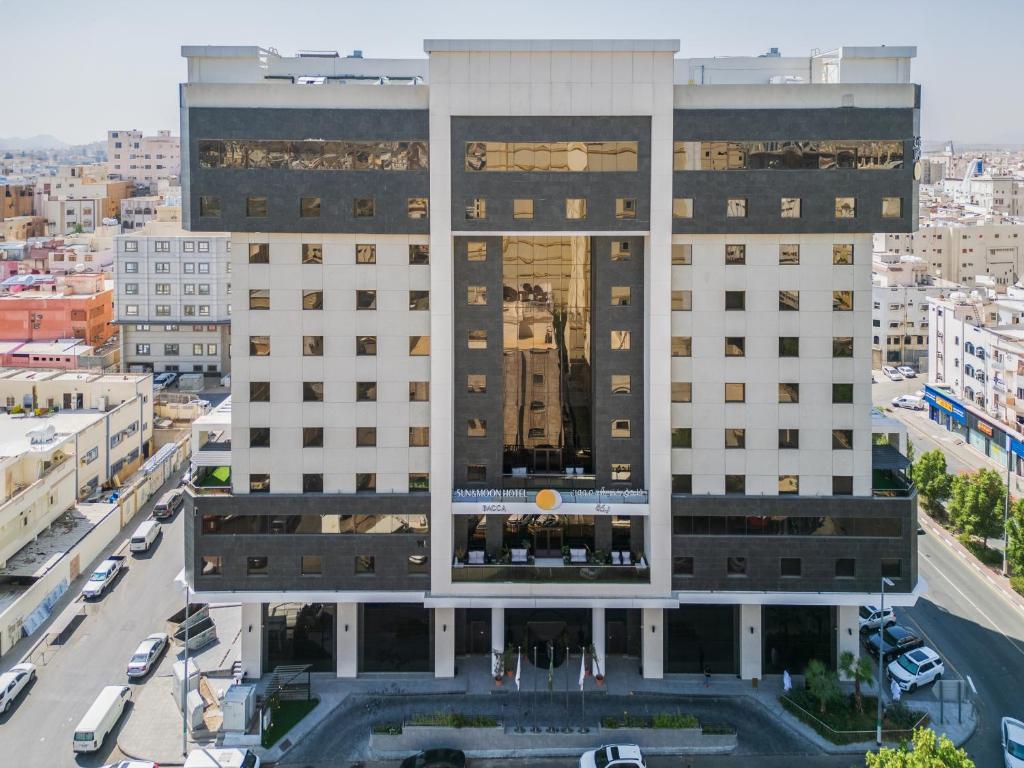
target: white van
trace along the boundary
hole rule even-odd
[[[260,768],[261,763],[260,758],[249,749],[229,748],[200,748],[190,752],[182,768]]]
[[[111,685],[104,688],[75,729],[73,747],[75,752],[93,752],[100,748],[105,738],[117,723],[127,702],[131,701],[131,688],[126,685]]]
[[[147,520],[140,524],[131,537],[129,546],[130,552],[147,552],[161,532],[161,524],[154,520]]]

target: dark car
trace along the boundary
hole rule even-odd
[[[883,659],[889,662],[907,652],[923,646],[925,642],[911,630],[903,626],[894,624],[887,627],[884,631]],[[870,656],[874,659],[878,659],[880,637],[877,631],[868,637],[866,641]]]
[[[464,752],[457,750],[440,748],[425,751],[409,757],[402,761],[399,768],[465,768],[466,761]]]

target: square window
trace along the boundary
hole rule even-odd
[[[736,557],[727,557],[727,576],[747,576],[747,558],[738,556]]]
[[[210,196],[200,196],[200,217],[207,218],[219,218],[221,215],[220,197]]]
[[[269,243],[249,243],[249,264],[269,264]]]
[[[673,311],[692,311],[692,290],[673,290],[671,299],[672,303],[671,307]]]
[[[779,357],[799,357],[799,337],[779,337]]]
[[[323,248],[321,244],[317,244],[303,243],[301,249],[301,256],[302,264],[323,264]]]
[[[833,265],[853,265],[854,249],[853,244],[834,244],[832,248],[833,260]]]
[[[745,494],[745,475],[726,474],[725,477],[725,494]]]
[[[636,217],[637,203],[635,198],[617,198],[616,201],[615,213],[616,219],[633,219]]]
[[[565,202],[565,213],[566,219],[573,220],[581,220],[587,218],[587,200],[584,198],[567,198]]]
[[[409,383],[409,402],[425,402],[429,401],[429,382],[421,382],[413,381]]]
[[[631,335],[629,331],[623,330],[612,330],[610,333],[612,350],[629,350],[631,343]]]
[[[692,244],[673,244],[671,248],[672,262],[672,266],[683,266],[692,264]]]
[[[728,311],[741,310],[745,310],[745,291],[725,291],[725,309]]]
[[[781,199],[780,214],[782,218],[801,218],[801,198],[783,197]]]
[[[409,336],[409,356],[429,356],[430,352],[430,336]]]
[[[533,219],[534,215],[534,201],[531,199],[513,199],[513,219],[520,220],[524,220]]]
[[[268,558],[264,556],[251,556],[246,558],[247,576],[264,576],[268,575]]]
[[[479,262],[486,261],[487,253],[487,244],[483,241],[471,241],[467,243],[467,260],[473,262]]]
[[[799,449],[799,429],[778,429],[778,449]]]
[[[787,557],[780,558],[780,576],[785,577],[797,577],[801,576],[802,568],[802,562],[801,558]]]
[[[835,218],[840,219],[852,219],[856,217],[856,201],[854,197],[836,197],[834,210]]]
[[[300,218],[316,218],[320,217],[321,205],[321,201],[320,197],[300,197]]]
[[[377,336],[358,336],[356,339],[356,356],[376,356],[377,352]]]
[[[835,404],[853,404],[853,383],[832,383],[832,402]]]
[[[778,292],[778,307],[779,311],[799,311],[799,290],[786,290]]]
[[[884,577],[898,579],[902,577],[902,560],[897,558],[881,558],[881,576]]]
[[[778,493],[781,495],[791,495],[799,493],[799,477],[796,475],[778,475]]]
[[[319,290],[302,290],[302,310],[323,310],[323,292]]]
[[[741,357],[745,356],[745,337],[726,337],[724,341],[724,353],[726,357]]]
[[[852,450],[853,446],[853,430],[845,429],[832,429],[832,450]]]
[[[487,330],[472,330],[468,332],[467,345],[469,349],[479,350],[487,348]]]
[[[745,429],[741,428],[726,428],[724,431],[724,445],[726,449],[741,449],[745,448]]]
[[[692,357],[692,337],[672,336],[671,343],[671,353],[672,357]]]
[[[356,473],[356,492],[376,492],[376,473]]]
[[[422,493],[429,492],[429,473],[409,473],[408,478],[408,491],[411,493]],[[429,569],[425,569],[421,572],[429,573]],[[410,556],[410,562],[414,559]],[[424,558],[426,556],[417,556]]]
[[[486,482],[486,466],[482,464],[471,464],[467,466],[467,471],[466,476],[467,482],[476,483],[481,483]]]
[[[425,311],[429,310],[429,291],[425,290],[411,290],[409,293],[409,311]]]
[[[485,419],[467,419],[467,437],[474,438],[482,438],[486,437],[487,429],[487,423]]]
[[[745,244],[727,244],[725,247],[725,261],[726,265],[745,265]]]
[[[223,561],[223,557],[218,555],[201,555],[201,576],[217,576],[222,575]]]
[[[672,204],[672,214],[673,218],[678,218],[689,219],[693,217],[693,198],[674,198]]]
[[[778,388],[778,403],[799,403],[799,383],[779,383]]]
[[[832,491],[833,495],[853,495],[853,476],[833,476],[832,481]]]
[[[324,432],[322,427],[303,427],[303,447],[323,447],[323,440]]]
[[[409,265],[425,265],[429,264],[429,245],[425,244],[411,244],[409,247]]]
[[[692,475],[688,474],[672,474],[672,493],[677,494],[685,493],[686,494],[692,493]]]
[[[269,356],[270,352],[270,337],[265,335],[249,336],[249,352],[250,356]]]
[[[372,244],[357,244],[355,248],[356,264],[376,264],[376,246]]]
[[[324,352],[324,336],[303,336],[303,356],[323,356]]]
[[[487,384],[486,375],[484,374],[467,374],[467,392],[478,394],[486,393]]]
[[[611,306],[629,306],[631,297],[631,289],[627,286],[613,286],[611,289]]]
[[[779,265],[798,265],[800,262],[800,248],[798,244],[780,244],[779,249]]]
[[[356,309],[362,311],[369,311],[376,310],[377,306],[377,294],[376,290],[356,290]]]
[[[322,575],[323,569],[322,556],[318,555],[304,555],[300,557],[300,575],[307,576],[317,576]]]
[[[486,219],[487,214],[486,209],[486,200],[483,198],[474,198],[466,205],[465,212],[465,218],[468,220],[481,220]]]
[[[671,447],[681,449],[692,449],[692,428],[684,427],[686,428],[672,428],[671,433]]]
[[[481,306],[487,304],[487,286],[467,286],[467,304],[471,306]]]
[[[375,216],[375,199],[371,197],[362,197],[360,198],[355,198],[353,204],[353,214],[355,218],[371,218]]]
[[[747,215],[747,202],[746,198],[728,198],[727,203],[726,216],[732,218],[745,218]]]
[[[745,402],[745,383],[725,383],[724,388],[725,402]]]
[[[254,218],[265,218],[268,214],[267,198],[264,196],[258,196],[256,197],[247,197],[246,212],[247,217]]]
[[[265,473],[260,473],[256,474],[250,474],[249,477],[250,493],[269,493],[270,489],[270,475]]]
[[[842,290],[840,291],[833,291],[833,311],[839,312],[844,311],[853,311],[853,306],[854,296],[853,291]]]
[[[375,571],[375,559],[373,555],[355,555],[354,562],[355,573],[363,575],[373,574]]]
[[[356,447],[375,447],[377,443],[377,431],[375,427],[356,427]]]
[[[673,556],[673,576],[694,576],[694,558],[691,556]]]
[[[630,438],[631,430],[630,420],[626,419],[613,419],[611,423],[611,438]]]
[[[902,209],[903,198],[899,197],[882,197],[882,218],[901,218],[903,214]]]
[[[323,493],[323,475],[319,473],[304,473],[302,476],[302,493]]]
[[[611,480],[614,482],[627,482],[631,481],[631,465],[627,463],[613,463],[611,466]]]
[[[249,386],[249,402],[270,402],[270,382],[256,381],[250,381]]]
[[[630,243],[629,241],[613,241],[611,247],[611,261],[614,262],[630,260],[632,255]]]
[[[855,558],[839,558],[835,560],[834,572],[835,578],[855,578]]]
[[[356,382],[356,398],[357,402],[375,402],[377,399],[377,387],[376,382]]]
[[[270,447],[270,428],[267,427],[249,428],[249,448],[263,448]]]
[[[628,374],[611,374],[611,394],[618,394],[627,395],[631,393],[631,376]]]
[[[671,387],[671,394],[672,402],[677,403],[689,403],[692,399],[692,384],[689,382],[672,382]]]
[[[854,341],[853,337],[833,337],[833,358],[852,358],[854,355]]]
[[[249,290],[249,310],[270,310],[270,291],[266,289]]]
[[[313,382],[307,381],[303,383],[303,402],[323,402],[324,396],[324,387],[323,382]]]
[[[409,447],[429,447],[429,427],[422,426],[424,427],[409,427]]]
[[[426,219],[428,216],[428,199],[425,197],[415,197],[407,199],[407,215],[409,219]]]

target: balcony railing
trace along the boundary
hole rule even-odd
[[[915,491],[913,482],[899,471],[875,469],[873,472],[872,495],[878,497],[911,497]]]
[[[597,582],[623,584],[650,584],[650,570],[647,566],[633,565],[607,565],[585,564],[556,565],[504,564],[467,565],[459,564],[452,567],[452,582],[491,583],[588,583]]]

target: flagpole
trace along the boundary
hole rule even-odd
[[[581,722],[580,733],[588,733],[589,731],[585,724],[585,669],[586,647],[581,648],[581,652],[583,659],[581,663],[581,676],[580,680],[581,700]]]
[[[553,699],[554,677],[554,651],[555,647],[553,641],[548,641],[546,646],[549,660],[547,685],[549,693],[549,716],[553,717]],[[547,729],[547,733],[554,733],[558,731],[551,720]]]
[[[531,730],[535,733],[540,733],[540,727],[537,723],[537,675],[540,671],[537,667],[537,647],[535,644],[533,647],[533,727]]]
[[[519,733],[523,733],[525,729],[522,724],[523,715],[520,679],[521,667],[521,645],[517,649],[517,661],[515,682],[517,689],[518,715],[518,723],[515,732]]]
[[[566,725],[563,731],[567,733],[572,731],[571,725],[570,704],[570,673],[569,646],[566,646],[565,651],[565,663],[566,673],[565,677],[566,683]]]

